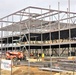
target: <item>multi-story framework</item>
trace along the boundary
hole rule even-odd
[[[0,41],[1,45],[0,49],[1,51],[14,50],[26,50],[30,53],[35,53],[33,54],[40,53],[45,53],[45,55],[50,55],[51,53],[51,56],[68,56],[69,54],[71,55],[75,55],[76,47],[76,13],[74,12],[70,12],[68,8],[67,11],[61,11],[58,7],[58,10],[54,10],[49,7],[49,9],[36,7],[30,6],[26,8],[25,8],[14,13],[4,17],[0,19],[0,22],[1,26],[0,24],[1,28],[0,26],[1,36]]]

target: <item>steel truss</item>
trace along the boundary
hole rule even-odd
[[[67,44],[68,43],[70,47],[69,48],[71,47],[71,43],[73,43],[75,42],[70,40],[72,40],[71,37],[72,39],[71,35],[71,31],[70,33],[71,29],[72,29],[76,28],[76,14],[75,12],[71,12],[67,10],[68,11],[61,11],[58,5],[58,10],[54,10],[50,8],[49,9],[37,7],[30,6],[14,13],[4,17],[0,19],[1,27],[0,29],[1,33],[1,45],[2,43],[1,47],[4,48],[4,46],[8,48],[6,49],[7,51],[9,47],[13,46],[12,47],[12,51],[14,48],[14,47],[18,47],[19,46],[21,50],[22,48],[21,49],[22,45],[25,49],[26,46],[29,46],[29,51],[31,51],[30,49],[31,45],[34,46],[34,45],[41,46],[41,50],[43,53],[43,46],[50,46],[50,49],[52,45],[59,45],[59,50],[58,54],[60,51],[60,45],[63,44],[61,43],[66,44],[65,40],[67,40]],[[31,37],[33,36],[30,36],[32,32],[34,34],[38,34],[42,35],[40,37],[41,39],[39,40],[40,44],[40,45],[35,43],[34,41],[33,41],[35,44],[31,44],[32,40],[31,42]],[[69,35],[67,39],[63,38],[65,39],[61,39],[60,33],[62,33],[60,32],[64,30],[69,30]],[[45,34],[46,33],[50,33],[49,36],[49,38],[50,42],[51,42],[53,43],[47,43],[43,43],[43,34]],[[54,32],[58,32],[59,36],[58,34],[58,39],[56,39],[52,40],[52,35],[50,34]],[[5,43],[2,41],[6,40],[2,38],[7,38],[6,41],[7,39],[7,43],[3,44]],[[17,43],[13,41],[16,40],[20,41],[19,42],[18,44],[20,45],[14,44]],[[24,38],[24,36],[26,40],[25,41],[23,44],[21,43]],[[15,39],[13,38],[17,36],[21,38],[18,40],[19,39]],[[12,42],[9,42],[9,38],[12,37]],[[62,53],[63,54],[64,49],[60,55],[59,53],[59,57]],[[48,40],[45,40],[45,42],[47,41],[49,42]],[[35,36],[32,37],[35,38]],[[38,40],[36,40],[36,41],[38,42]],[[6,44],[7,46],[4,45]],[[53,42],[51,41],[55,41]],[[27,44],[24,44],[25,43]],[[11,46],[10,45],[11,43]]]

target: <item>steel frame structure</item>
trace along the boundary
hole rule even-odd
[[[71,52],[71,44],[76,44],[76,43],[75,39],[74,41],[70,38],[72,38],[71,35],[71,29],[72,29],[76,28],[76,13],[74,12],[70,12],[70,8],[67,9],[67,11],[62,11],[60,10],[60,6],[58,2],[58,10],[54,10],[49,7],[49,9],[45,8],[36,7],[30,6],[14,13],[4,17],[0,19],[1,28],[0,26],[1,36],[0,40],[1,44],[1,50],[2,52],[3,48],[7,48],[7,51],[9,47],[12,47],[12,51],[13,50],[13,46],[14,47],[20,47],[20,51],[21,50],[21,46],[25,47],[28,46],[29,54],[30,56],[30,47],[33,46],[41,46],[41,50],[43,53],[43,46],[49,46],[50,48],[50,59],[51,58],[51,54],[51,53],[55,52],[55,54],[56,54],[60,57],[63,53],[63,52],[67,50],[69,53],[69,51]],[[39,43],[31,44],[31,33],[39,34],[41,35],[40,38],[41,38],[39,42],[41,43]],[[60,34],[61,36],[61,31],[65,30],[66,31],[68,29],[69,36],[68,39],[66,39],[62,40]],[[43,39],[43,34],[46,34],[44,33],[49,33],[49,38],[50,42],[49,40],[50,43],[46,43],[46,40],[44,44]],[[55,32],[58,31],[58,39],[52,41],[52,33]],[[14,37],[16,36],[20,37],[20,39],[18,40],[20,44],[21,45],[16,45],[16,44],[14,45]],[[25,36],[26,40],[26,44],[21,44],[21,40],[20,42],[21,37],[23,39]],[[62,47],[62,53],[61,50],[61,45],[67,45],[67,44],[69,45],[68,48],[64,47],[63,49]],[[10,36],[12,39],[11,46],[10,46],[9,41]],[[51,47],[56,45],[58,45],[58,47],[57,48],[53,48]],[[7,40],[7,41],[4,45],[4,42],[2,41]],[[3,38],[7,38],[8,39],[3,39]],[[49,60],[53,61],[52,60],[52,59]],[[28,33],[28,38],[27,36]],[[29,65],[30,67],[30,62]],[[52,67],[52,62],[51,64]],[[69,54],[71,55],[71,53]],[[10,74],[12,75],[12,73]],[[35,36],[34,37],[35,39]]]
[[[74,12],[69,12],[68,10],[66,11],[61,11],[59,8],[59,4],[58,6],[58,10],[54,10],[49,8],[50,9],[36,7],[30,6],[14,13],[4,17],[0,19],[1,27],[0,29],[1,33],[1,41],[2,39],[2,38],[7,37],[7,41],[6,45],[8,44],[9,33],[10,34],[12,34],[9,36],[12,36],[12,41],[13,39],[13,35],[14,36],[16,35],[21,37],[22,38],[21,34],[22,36],[22,34],[26,37],[29,46],[30,48],[30,40],[31,42],[30,37],[30,33],[39,33],[41,34],[41,44],[45,46],[45,45],[47,45],[42,43],[43,41],[42,35],[43,33],[47,33],[51,32],[50,33],[57,31],[58,31],[58,35],[60,41],[61,39],[60,38],[60,32],[61,30],[65,30],[69,29],[69,35],[68,39],[69,37],[69,41],[68,43],[70,46],[71,48],[71,43],[74,43],[70,41],[71,39],[71,34],[70,29],[72,29],[76,27],[75,25],[76,23],[75,24],[76,20],[76,13]],[[59,41],[58,43],[59,47],[59,53],[60,51],[60,46],[61,42]],[[27,39],[27,36],[24,34],[26,34],[29,33],[29,39]],[[54,42],[53,44],[49,44],[49,46],[52,45],[56,45]],[[13,45],[13,40],[12,42],[12,47],[16,47]],[[50,35],[50,41],[51,39],[51,34]],[[8,50],[8,46],[5,47],[7,47]],[[4,35],[6,34],[7,36]],[[8,32],[8,36],[7,34]],[[2,44],[2,41],[1,42]],[[64,43],[65,45],[65,42]],[[13,48],[12,49],[13,51]]]

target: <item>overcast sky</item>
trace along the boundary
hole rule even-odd
[[[52,9],[58,9],[58,2],[60,2],[60,9],[63,10],[67,10],[68,4],[68,0],[0,0],[0,18],[10,14],[17,11],[27,7],[30,6],[34,6],[38,7],[36,6],[40,7],[49,8],[49,4],[50,5]],[[71,6],[70,10],[76,12],[76,0],[70,0],[70,8]]]

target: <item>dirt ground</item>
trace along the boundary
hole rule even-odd
[[[13,73],[13,75],[29,75],[27,74],[32,75],[50,75],[50,72],[48,71],[42,71],[40,70],[36,67],[30,67],[30,68],[27,66],[21,66],[18,70]],[[53,75],[55,74],[54,72]]]
[[[38,67],[34,67],[24,66],[16,66],[15,68],[15,65],[12,69],[12,74],[11,73],[10,71],[2,70],[1,71],[1,75],[72,75],[76,75],[75,71],[74,74],[72,73],[74,72],[63,72],[59,73],[55,72],[44,71],[40,70],[39,69]]]
[[[43,71],[38,69],[38,67],[30,67],[30,68],[27,66],[19,66],[17,67],[13,67],[12,71],[12,75],[50,75],[51,72],[47,71]],[[2,70],[1,73],[1,75],[11,75],[11,72],[10,71]],[[51,74],[54,75],[56,73],[54,72]]]

